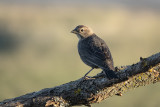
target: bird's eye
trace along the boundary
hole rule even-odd
[[[82,29],[79,31],[83,32],[85,30]]]

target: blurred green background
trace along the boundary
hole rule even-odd
[[[160,51],[160,2],[156,0],[151,1],[147,0],[136,1],[124,0],[120,1],[116,0],[96,0],[78,1],[70,0],[66,1],[50,0],[37,0],[33,1],[29,0],[25,1],[26,0],[2,0],[0,3],[0,101],[6,99],[16,97],[31,92],[40,90],[44,88],[49,88],[78,79],[84,75],[90,68],[81,61],[78,54],[77,47],[78,38],[69,32],[80,24],[90,26],[97,35],[106,41],[112,53],[115,65],[115,66],[130,65],[139,61],[139,57],[147,57]],[[93,107],[136,107],[159,107],[159,100],[160,92],[159,94],[160,84],[158,83],[143,87],[127,92],[121,97],[115,96],[104,101],[99,104],[93,104]],[[101,70],[95,70],[89,75],[95,75]]]

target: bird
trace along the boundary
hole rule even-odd
[[[110,51],[104,40],[99,37],[95,34],[91,28],[84,25],[79,25],[70,32],[76,34],[79,39],[78,44],[78,52],[82,61],[87,65],[91,67],[91,69],[85,74],[84,79],[93,69],[97,68],[101,68],[106,75],[106,76],[109,80],[113,79],[117,79],[118,78],[116,74],[115,75],[115,70],[112,56]]]

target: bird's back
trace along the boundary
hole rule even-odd
[[[81,58],[83,62],[90,66],[94,68],[98,67],[103,69],[108,68],[112,70],[114,70],[113,60],[109,49],[105,42],[100,38],[94,34],[86,38],[79,40],[78,46],[78,50]]]

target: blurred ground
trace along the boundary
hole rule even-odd
[[[77,46],[78,38],[69,32],[79,24],[83,24],[91,27],[97,35],[104,39],[110,48],[116,66],[129,65],[138,62],[140,57],[147,57],[160,51],[160,15],[159,10],[145,7],[146,8],[130,8],[126,6],[119,5],[99,6],[84,6],[82,9],[81,6],[63,5],[54,6],[31,5],[9,4],[1,3],[0,6],[0,100],[16,97],[33,91],[37,91],[41,89],[51,87],[75,80],[83,76],[90,68],[84,64],[80,59],[77,50]],[[160,84],[155,84],[139,88],[134,91],[129,92],[120,97],[115,96],[99,104],[92,105],[95,107],[103,107],[107,106],[122,107],[139,107],[143,106],[148,107],[158,107],[160,92],[159,94]],[[94,75],[101,70],[95,70],[89,75]]]

